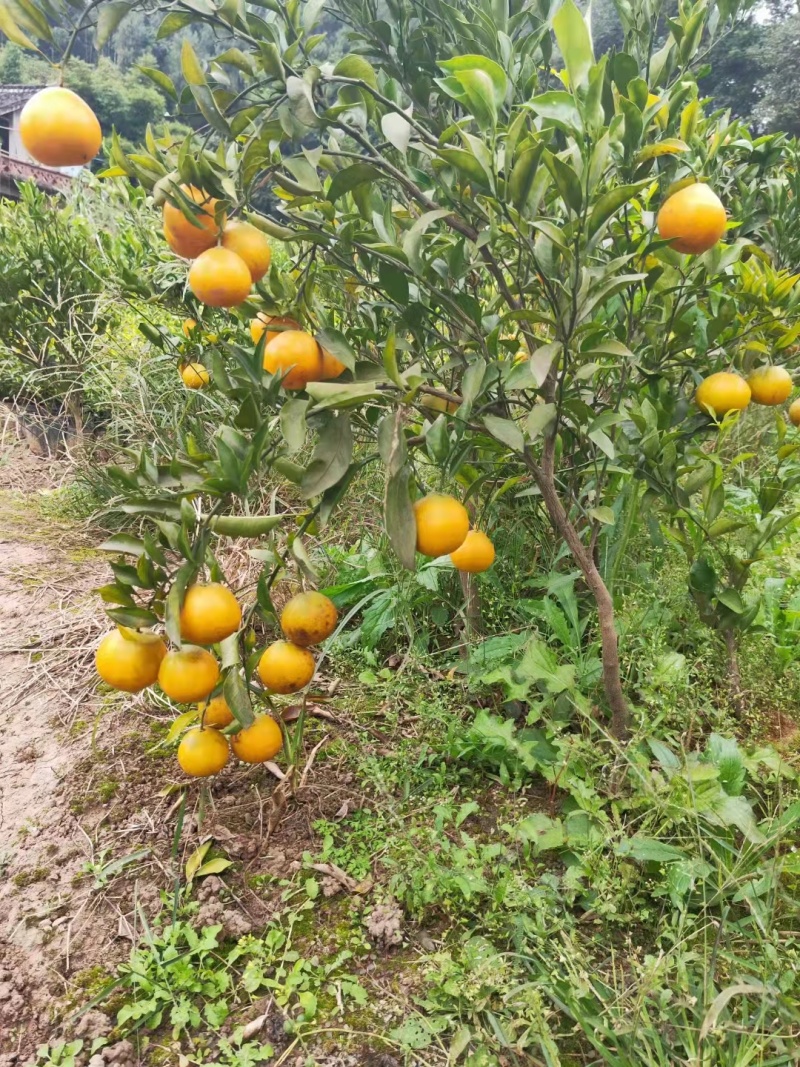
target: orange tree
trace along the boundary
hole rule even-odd
[[[318,2],[265,3],[255,11],[233,0],[159,3],[161,38],[196,22],[210,23],[236,42],[205,66],[184,42],[182,88],[154,70],[152,78],[206,125],[179,146],[149,138],[138,154],[126,154],[114,139],[110,173],[127,174],[204,226],[189,185],[215,200],[213,215],[244,216],[294,255],[293,271],[269,270],[253,292],[249,308],[299,320],[347,370],[334,381],[310,380],[290,394],[262,366],[263,344],[219,343],[202,358],[232,408],[206,453],[143,454],[135,472],[116,472],[131,509],[153,519],[151,532],[133,546],[139,563],[115,565],[116,581],[105,590],[116,621],[149,626],[164,615],[174,641],[184,589],[212,556],[218,533],[266,533],[280,516],[236,520],[225,517],[237,499],[247,501],[254,475],[272,469],[293,481],[309,504],[302,528],[328,521],[361,465],[381,461],[386,473],[385,526],[395,552],[406,567],[415,566],[415,496],[421,488],[457,493],[469,504],[504,497],[517,509],[543,509],[577,565],[596,604],[606,702],[615,736],[626,735],[631,718],[621,678],[614,600],[597,560],[599,539],[630,534],[642,500],[635,481],[648,483],[648,504],[667,497],[672,515],[691,504],[684,477],[728,408],[691,402],[695,386],[709,373],[767,363],[796,339],[794,277],[771,277],[783,296],[773,304],[751,296],[753,259],[774,275],[781,262],[774,245],[794,241],[769,217],[783,160],[780,140],[758,139],[701,101],[692,71],[743,10],[739,3],[633,1],[617,6],[626,41],[621,52],[596,57],[587,21],[572,1],[530,3],[454,0],[335,0],[326,10],[347,26],[351,52],[334,64],[326,62]],[[91,4],[70,14],[75,32],[93,26],[106,37],[135,4]],[[249,673],[229,646],[226,689],[240,721],[249,721]],[[13,6],[26,39],[47,22],[34,0]],[[258,610],[268,613],[273,556],[259,584]],[[655,215],[673,192],[682,193],[662,217],[660,236]],[[315,442],[310,463],[297,463],[309,434]],[[288,546],[303,561],[301,538]]]

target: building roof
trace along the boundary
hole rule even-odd
[[[42,87],[34,85],[11,84],[7,85],[0,85],[0,115],[5,115],[15,111],[22,107]]]

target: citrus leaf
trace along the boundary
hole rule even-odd
[[[128,0],[112,0],[112,2],[104,4],[100,9],[96,27],[96,46],[99,50],[104,46],[133,6],[133,3]]]
[[[588,80],[589,72],[594,62],[594,56],[590,34],[583,16],[573,0],[566,0],[553,18],[553,29],[569,75],[570,85],[573,91],[584,86]]]
[[[233,861],[221,857],[217,857],[208,861],[198,868],[195,874],[196,879],[210,875],[219,874],[233,866]]]
[[[137,538],[127,534],[116,534],[102,543],[99,547],[100,550],[138,556],[141,556],[145,550],[143,541]]]
[[[380,176],[380,172],[370,164],[356,163],[337,172],[333,177],[329,185],[326,195],[328,200],[333,203],[342,196],[361,185],[373,181]]]
[[[248,690],[237,666],[227,672],[223,686],[223,695],[234,717],[241,727],[250,726],[254,720],[252,705]]]
[[[198,707],[194,707],[179,715],[172,723],[166,736],[165,740],[168,744],[174,742],[184,731],[188,727],[198,720],[200,713]]]
[[[165,626],[168,637],[179,647],[181,646],[180,621],[180,613],[186,590],[194,578],[197,572],[196,564],[188,560],[178,569],[167,597],[165,617]]]
[[[306,499],[321,494],[341,480],[348,471],[353,453],[353,438],[348,414],[339,414],[330,418],[320,434],[311,462],[304,475],[301,485],[301,495]]]
[[[387,475],[385,492],[384,513],[385,528],[391,544],[402,566],[409,570],[415,570],[416,528],[412,503],[409,489],[411,474],[409,467],[405,464],[395,473]]]
[[[161,71],[150,67],[142,66],[137,67],[140,72],[151,80],[171,97],[176,100],[178,98],[176,89],[172,80],[168,75]]]
[[[189,858],[185,866],[185,877],[187,882],[191,882],[199,869],[206,855],[211,848],[212,842],[209,840],[200,845],[192,854]]]
[[[485,415],[482,420],[484,425],[492,436],[516,452],[523,452],[525,447],[524,437],[520,429],[512,420],[502,418],[492,415]]]

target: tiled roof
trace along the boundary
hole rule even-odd
[[[17,110],[23,106],[41,87],[32,85],[9,84],[11,85],[0,85],[0,115],[4,115]]]
[[[11,182],[16,182],[31,179],[41,188],[49,192],[66,192],[72,186],[72,178],[68,175],[55,170],[45,168],[16,159],[10,157],[4,153],[0,153],[0,196],[7,195],[3,191],[4,186]]]

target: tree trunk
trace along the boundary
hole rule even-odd
[[[744,697],[738,660],[738,644],[736,631],[732,629],[725,629],[724,636],[727,653],[727,661],[729,685],[732,702],[737,713],[741,716],[744,711]]]
[[[481,613],[480,598],[476,582],[473,575],[467,572],[460,572],[459,576],[464,600],[464,615],[465,621],[464,636],[466,645],[471,644],[474,639],[480,635],[481,629]]]
[[[628,737],[630,725],[630,711],[622,687],[614,608],[612,598],[595,563],[590,550],[582,541],[578,532],[570,520],[558,495],[554,479],[536,464],[528,463],[539,488],[552,523],[556,530],[565,540],[575,561],[580,569],[597,605],[601,642],[604,689],[611,713],[611,732],[620,741]]]

